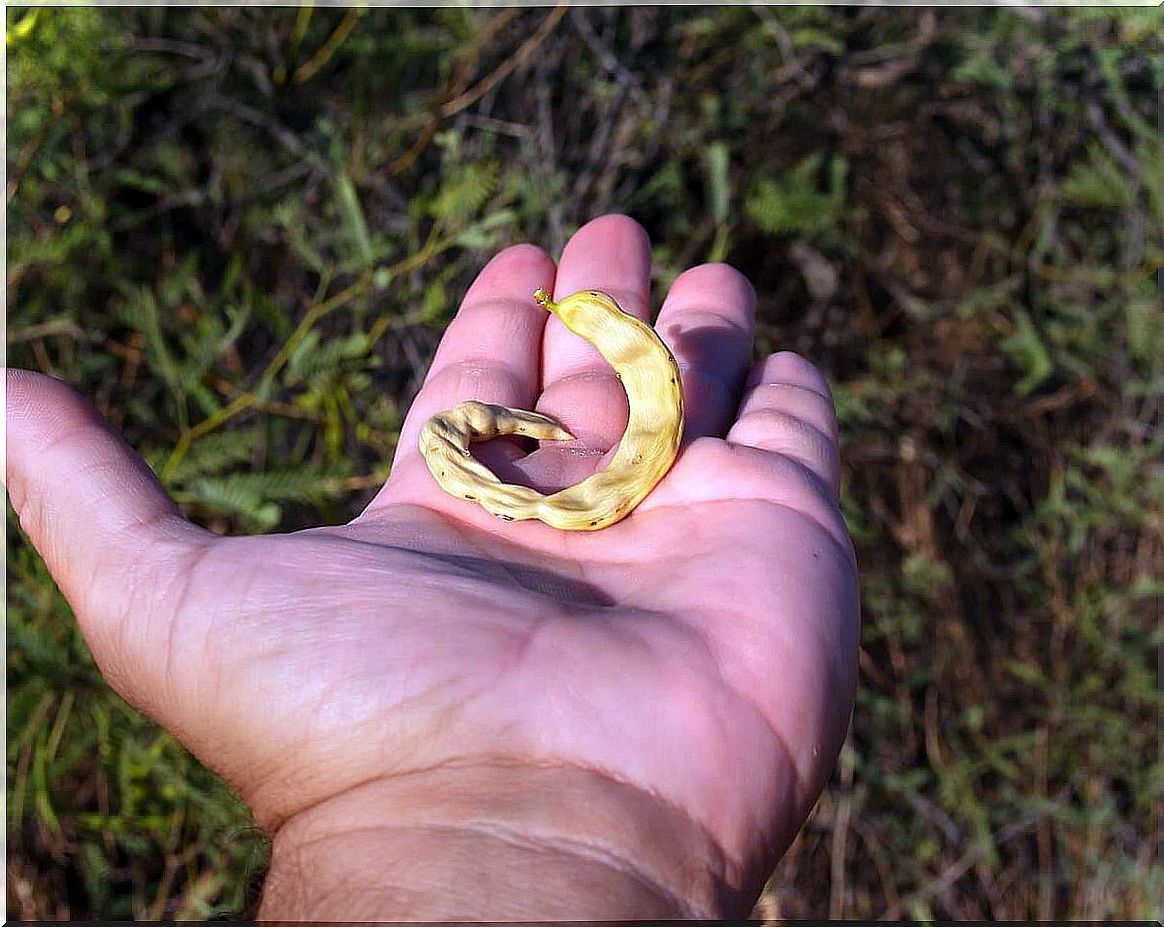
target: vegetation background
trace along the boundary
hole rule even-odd
[[[726,259],[749,276],[759,292],[759,349],[797,349],[825,368],[836,390],[845,465],[844,509],[864,573],[861,684],[850,737],[826,796],[771,880],[756,914],[792,918],[1157,918],[1164,910],[1159,690],[1164,321],[1160,308],[1164,159],[1156,117],[1164,80],[1159,10],[724,8],[344,9],[9,9],[7,16],[8,361],[74,382],[142,454],[192,518],[218,532],[284,531],[354,516],[386,475],[401,417],[469,280],[499,247],[529,240],[556,251],[579,224],[607,210],[632,213],[654,239],[656,297],[690,263]],[[113,695],[97,673],[65,603],[8,512],[8,907],[14,918],[195,918],[253,913],[267,845],[233,795],[168,736]]]

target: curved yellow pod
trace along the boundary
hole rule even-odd
[[[517,434],[543,440],[570,440],[574,437],[553,419],[540,414],[477,401],[467,401],[431,417],[422,427],[418,445],[436,481],[450,494],[481,505],[492,514],[507,520],[537,519],[563,530],[598,530],[620,521],[650,492],[671,467],[677,455],[684,427],[684,401],[679,369],[673,355],[651,326],[624,312],[611,295],[595,290],[580,291],[556,303],[540,288],[532,295],[539,305],[558,316],[569,329],[594,345],[617,373],[629,398],[629,423],[609,466],[580,482],[550,495],[503,482],[469,453],[469,442],[499,435]]]

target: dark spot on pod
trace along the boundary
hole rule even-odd
[[[513,517],[508,515],[503,514],[499,514],[496,516],[505,521],[514,521]]]
[[[594,520],[590,522],[590,526],[595,526],[598,524],[597,520]]]
[[[464,498],[469,501],[476,501],[476,497],[472,495],[468,494],[467,493],[464,497]]]
[[[672,385],[676,383],[676,380],[673,376],[670,381]]]

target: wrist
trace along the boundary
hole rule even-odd
[[[447,766],[363,785],[312,808],[286,822],[276,835],[259,919],[376,920],[489,920],[710,918],[746,914],[748,902],[715,843],[685,814],[641,790],[593,771],[571,767],[497,764]]]

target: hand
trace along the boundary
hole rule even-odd
[[[855,680],[858,599],[854,556],[837,505],[838,462],[834,413],[822,375],[795,354],[768,356],[749,371],[755,298],[747,281],[724,264],[695,267],[675,281],[655,326],[680,362],[688,408],[686,441],[674,468],[629,518],[600,532],[561,532],[536,522],[504,522],[438,489],[415,445],[420,424],[431,414],[470,397],[543,412],[561,420],[579,440],[530,452],[504,440],[481,446],[482,457],[501,478],[552,491],[591,474],[626,426],[626,394],[602,358],[530,299],[538,285],[560,297],[589,286],[613,293],[625,310],[649,320],[649,246],[641,227],[622,216],[589,222],[568,244],[558,265],[531,245],[508,248],[482,269],[445,336],[402,430],[391,477],[363,514],[347,525],[260,537],[217,538],[184,520],[143,463],[70,388],[37,374],[9,371],[7,485],[20,522],[69,600],[102,672],[117,691],[169,729],[238,791],[276,842],[261,916],[341,919],[746,916],[773,864],[806,818],[832,766],[846,730]]]

